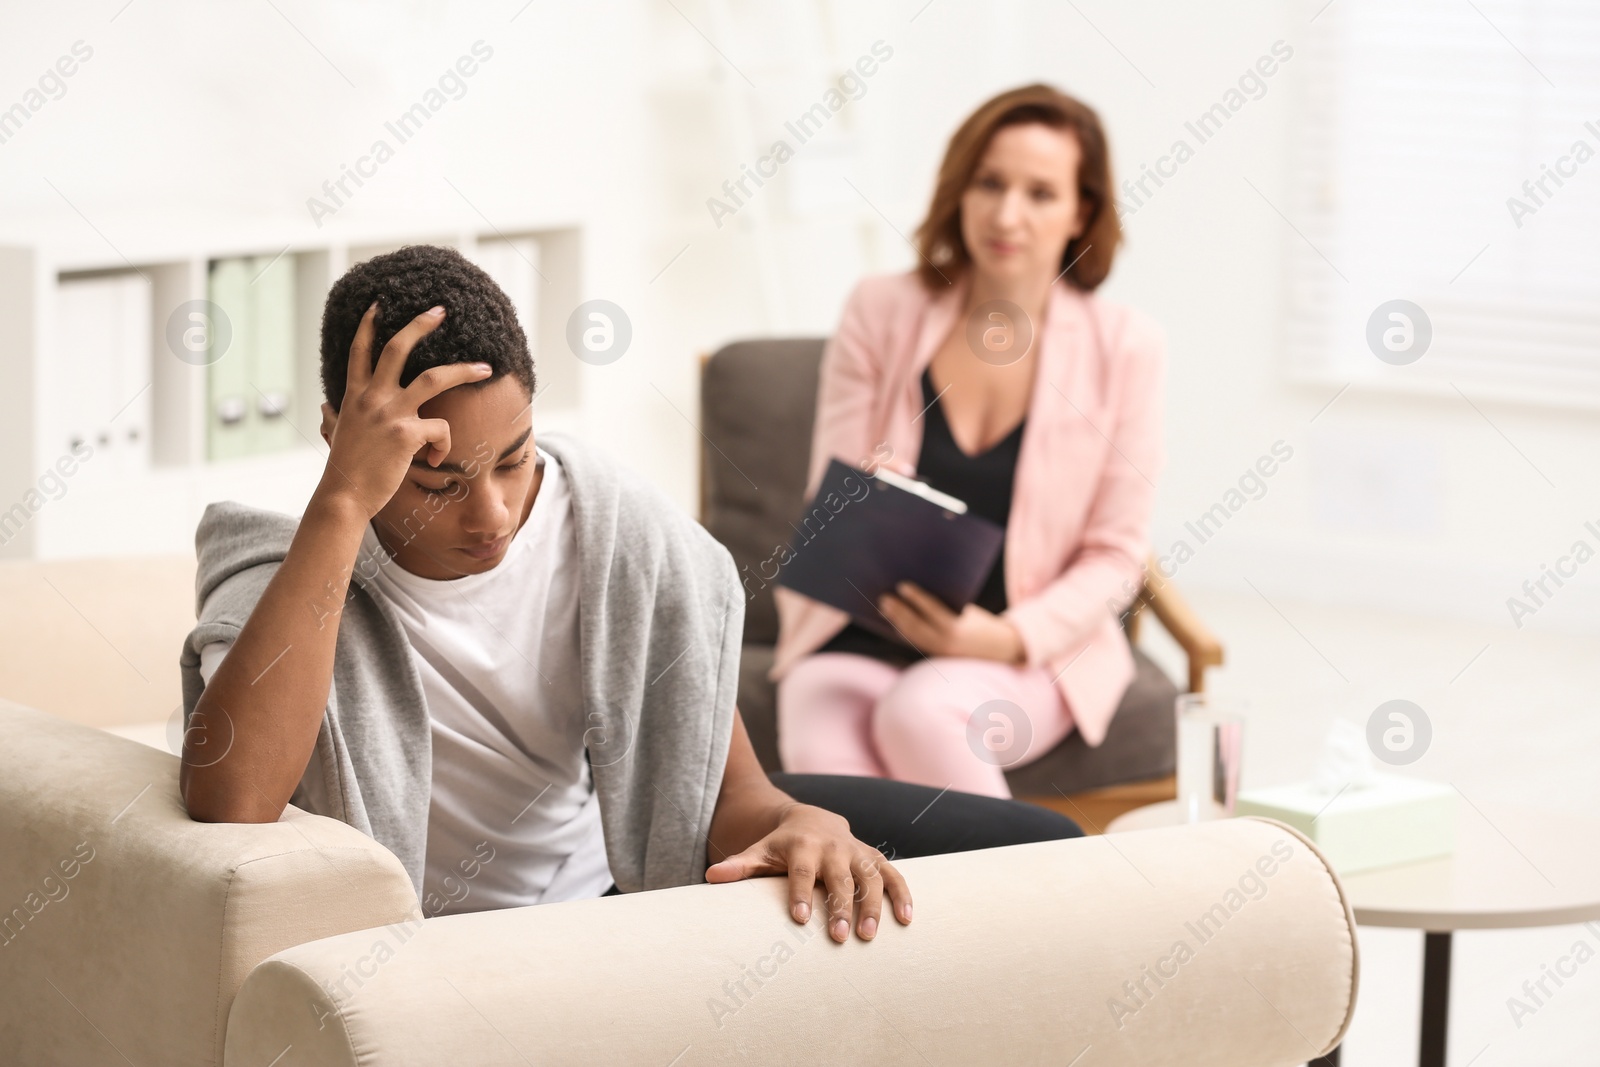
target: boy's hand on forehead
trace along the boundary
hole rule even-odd
[[[435,466],[451,452],[450,428],[445,419],[419,417],[419,406],[454,386],[486,379],[493,371],[487,363],[450,364],[426,369],[404,388],[399,383],[407,358],[417,343],[444,322],[446,311],[438,306],[417,316],[385,344],[374,367],[372,352],[378,303],[374,302],[363,316],[349,352],[346,388],[340,411],[335,415],[329,403],[322,404],[325,422],[332,421],[328,465],[319,492],[350,500],[369,520],[385,506],[399,488],[418,450],[431,445],[426,460]]]

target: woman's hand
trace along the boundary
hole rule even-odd
[[[910,582],[900,582],[895,591],[881,597],[878,606],[883,615],[912,646],[927,656],[968,657],[1018,664],[1025,662],[1025,649],[1019,632],[1005,619],[971,603],[960,613],[953,612],[936,597]]]
[[[843,944],[849,937],[853,902],[860,901],[855,931],[862,940],[872,940],[878,929],[883,898],[886,892],[898,922],[911,923],[911,896],[905,880],[880,851],[854,838],[845,818],[813,806],[790,801],[781,810],[775,828],[746,849],[707,868],[707,882],[730,882],[761,875],[788,874],[791,917],[801,924],[809,921],[814,886],[820,881],[825,886],[828,932],[832,939]]]
[[[437,465],[451,452],[450,427],[445,419],[419,417],[419,407],[451,387],[488,378],[493,369],[486,363],[460,363],[431,367],[402,388],[398,381],[413,346],[443,323],[446,310],[440,306],[418,315],[385,344],[374,367],[371,354],[378,305],[375,301],[363,315],[349,352],[346,390],[338,413],[323,403],[324,433],[330,445],[328,464],[318,494],[349,498],[369,520],[396,494],[418,450],[428,445],[427,463]]]

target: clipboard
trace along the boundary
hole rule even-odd
[[[795,524],[796,531],[776,584],[849,613],[862,626],[891,639],[902,640],[876,606],[878,598],[902,581],[914,582],[958,613],[977,596],[1001,551],[1005,531],[1000,525],[967,512],[964,503],[913,480],[881,469],[874,475],[835,459],[831,461],[816,494]]]

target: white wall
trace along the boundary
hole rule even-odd
[[[695,354],[740,336],[830,331],[845,293],[861,273],[908,268],[914,256],[901,239],[918,222],[945,139],[968,110],[995,90],[1039,78],[1088,99],[1109,123],[1118,171],[1135,174],[1278,39],[1295,46],[1326,30],[1316,3],[961,2],[758,4],[736,0],[620,0],[578,5],[499,3],[452,8],[368,3],[241,5],[110,0],[91,11],[29,8],[14,15],[0,44],[0,108],[81,38],[95,55],[0,151],[0,243],[49,239],[108,249],[159,230],[305,231],[307,201],[480,37],[496,51],[467,87],[339,213],[340,225],[415,219],[480,229],[484,218],[574,218],[591,229],[587,295],[615,300],[634,318],[634,347],[620,363],[587,369],[584,431],[666,485],[687,508],[694,495]],[[1505,600],[1600,516],[1590,473],[1600,445],[1593,414],[1497,404],[1347,392],[1311,423],[1336,390],[1292,383],[1283,362],[1285,275],[1294,232],[1269,205],[1288,206],[1288,136],[1309,70],[1293,60],[1126,225],[1129,243],[1105,292],[1157,318],[1170,336],[1169,465],[1161,481],[1156,544],[1166,548],[1280,438],[1295,456],[1179,573],[1184,584],[1255,586],[1268,597],[1331,599],[1507,623]],[[720,229],[705,204],[878,40],[894,50],[855,100]],[[1595,576],[1584,572],[1528,624],[1600,628]],[[1481,226],[1502,220],[1503,205],[1485,202]]]
[[[612,283],[635,274],[639,227],[630,177],[645,173],[640,128],[642,5],[626,0],[573,7],[514,3],[438,10],[438,5],[141,2],[88,9],[39,6],[17,12],[0,44],[0,110],[16,103],[63,54],[88,52],[58,99],[50,99],[0,145],[0,244],[47,249],[46,260],[80,266],[118,266],[207,253],[274,255],[288,243],[297,248],[580,224],[586,229],[585,275]],[[302,419],[300,434],[311,442],[302,461],[218,463],[203,474],[158,469],[143,508],[111,505],[120,521],[99,523],[100,551],[180,551],[191,546],[194,524],[208,499],[231,497],[288,511],[303,505],[321,469],[316,424]],[[386,128],[479,43],[478,70],[447,93],[452,98],[403,144]],[[331,216],[314,217],[307,201],[333,202],[323,185],[357,163],[381,137],[396,150]],[[74,513],[92,513],[93,478],[83,477],[32,520],[41,529]],[[56,457],[35,443],[31,466],[41,471]],[[9,370],[23,345],[12,344],[0,364]]]
[[[1302,50],[1269,79],[1266,95],[1252,101],[1125,222],[1128,243],[1103,294],[1139,307],[1162,323],[1169,337],[1168,468],[1161,482],[1155,547],[1166,552],[1182,537],[1197,551],[1179,572],[1184,583],[1258,589],[1269,598],[1307,598],[1456,616],[1511,627],[1505,600],[1582,535],[1583,521],[1600,517],[1591,471],[1600,451],[1600,425],[1592,412],[1516,406],[1475,397],[1481,415],[1465,402],[1350,390],[1323,411],[1338,389],[1292,381],[1284,354],[1288,252],[1299,238],[1274,208],[1289,208],[1290,132],[1310,74]],[[983,7],[938,1],[834,10],[845,27],[833,52],[847,61],[880,36],[896,49],[864,97],[841,114],[860,134],[846,173],[902,233],[910,235],[921,214],[945,140],[966,112],[992,92],[1037,78],[1054,82],[1099,108],[1110,130],[1118,174],[1137,175],[1278,40],[1294,49],[1328,28],[1315,3],[999,3]],[[762,237],[743,214],[719,232],[693,210],[739,162],[726,151],[700,168],[698,187],[674,188],[673,212],[684,220],[674,242],[695,238],[689,254],[663,279],[680,307],[680,332],[692,344],[710,346],[779,321],[796,331],[828,331],[849,284],[862,271],[908,268],[914,253],[870,212],[860,226],[822,216],[774,220],[786,317],[763,319],[756,280],[747,270]],[[1202,545],[1185,530],[1281,439],[1294,454],[1220,533]],[[1526,625],[1600,629],[1596,576],[1583,571]],[[1474,233],[1505,225],[1505,206],[1495,199],[1461,227]],[[816,98],[820,80],[788,93],[789,114]]]

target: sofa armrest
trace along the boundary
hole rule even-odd
[[[1350,1018],[1358,976],[1353,917],[1335,877],[1313,847],[1286,826],[1262,820],[1240,820],[908,860],[900,864],[915,894],[915,922],[904,928],[887,916],[875,942],[835,944],[824,934],[820,894],[811,924],[800,928],[785,915],[785,881],[773,878],[431,919],[404,927],[351,933],[285,950],[255,969],[236,998],[228,1027],[226,1063],[242,1067],[268,1064],[291,1044],[299,1067],[350,1067],[391,1067],[459,1062],[479,1065],[733,1063],[791,1064],[1068,1063],[1092,1046],[1083,1064],[1285,1065],[1302,1063],[1337,1044]]]
[[[419,910],[414,888],[399,861],[380,845],[345,824],[291,809],[274,825],[203,824],[189,820],[178,792],[178,759],[167,753],[0,699],[0,942],[0,1043],[18,1063],[220,1064],[227,1014],[242,980],[264,957],[308,940],[407,919]]]

